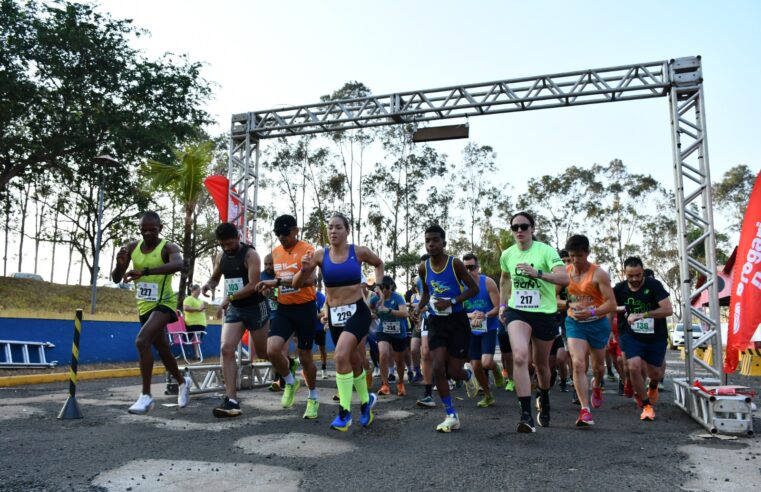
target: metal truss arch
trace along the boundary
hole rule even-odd
[[[256,236],[256,211],[258,200],[260,141],[267,139],[411,123],[418,123],[456,118],[664,97],[669,98],[680,258],[682,308],[687,358],[685,380],[677,382],[677,404],[707,428],[716,431],[715,413],[707,403],[696,400],[691,388],[697,369],[702,369],[723,383],[719,312],[715,247],[716,243],[713,216],[703,89],[703,77],[700,57],[687,57],[669,60],[517,78],[342,100],[325,101],[315,104],[241,113],[232,115],[229,169],[231,196],[240,201],[239,214],[229,219],[243,218],[245,237],[254,243]],[[690,330],[692,317],[701,320],[708,330],[693,347]],[[709,343],[715,354],[710,364],[695,356],[694,349],[702,343]],[[707,312],[692,308],[690,301],[708,289],[710,302]],[[707,282],[699,288],[694,287],[691,271],[706,275]],[[737,431],[738,425],[730,423],[725,429]],[[688,239],[695,230],[699,232],[696,239]]]

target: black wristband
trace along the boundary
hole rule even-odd
[[[143,277],[144,276],[146,276],[150,275],[149,271],[151,270],[147,267],[145,267],[142,272]]]

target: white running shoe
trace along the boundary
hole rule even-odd
[[[192,382],[191,378],[186,376],[183,384],[179,385],[178,392],[178,404],[179,408],[183,408],[187,406],[189,402],[189,395],[190,389]]]
[[[472,399],[478,395],[479,386],[470,364],[466,363],[463,370],[470,372],[470,378],[465,380],[464,382],[466,389],[467,396]]]
[[[440,432],[449,433],[453,430],[457,430],[460,429],[460,422],[458,416],[455,414],[448,414],[445,420],[440,424],[436,427],[436,431]]]
[[[329,378],[327,371],[328,370],[323,369],[322,371],[321,369],[321,379],[326,380]]]
[[[130,407],[129,406],[128,412],[132,414],[143,415],[148,413],[154,406],[154,401],[151,395],[141,394],[137,401]]]

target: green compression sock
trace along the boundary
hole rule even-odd
[[[366,373],[365,373],[364,368],[360,375],[353,377],[353,385],[359,397],[361,405],[369,401],[369,395],[367,385]]]
[[[341,409],[342,408],[350,412],[351,406],[353,377],[353,373],[351,371],[350,373],[342,374],[337,373],[336,378],[336,383],[338,391]]]

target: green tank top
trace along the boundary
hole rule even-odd
[[[172,288],[172,275],[163,274],[141,276],[135,283],[136,295],[138,311],[140,315],[146,314],[160,305],[165,306],[172,310],[177,310],[177,298]],[[161,253],[167,242],[164,238],[154,250],[146,254],[140,250],[144,240],[140,240],[130,256],[135,270],[141,271],[146,268],[150,269],[159,267],[165,264]]]

